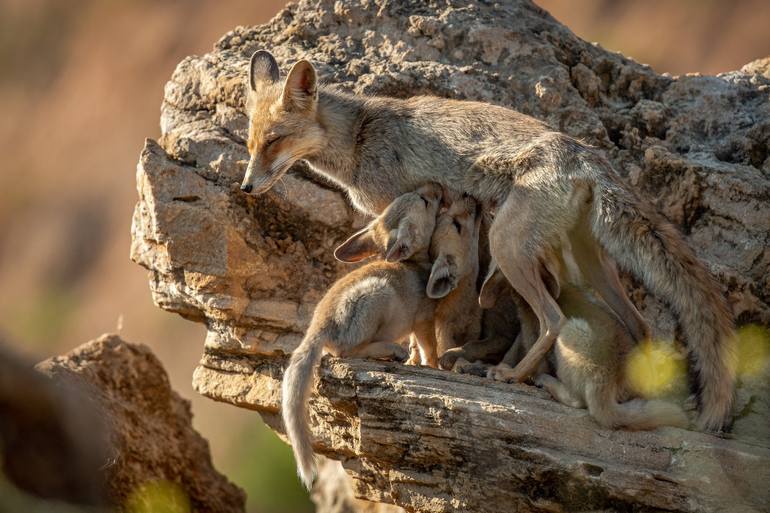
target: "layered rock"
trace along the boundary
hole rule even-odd
[[[149,270],[153,298],[160,307],[206,324],[209,357],[195,375],[198,388],[209,396],[259,410],[275,428],[280,357],[298,344],[316,302],[333,280],[349,269],[334,261],[331,250],[361,222],[340,192],[298,164],[272,192],[255,198],[237,190],[249,157],[245,145],[247,121],[243,108],[248,57],[255,49],[271,49],[284,70],[300,56],[313,60],[323,80],[359,94],[382,94],[402,97],[421,94],[486,101],[518,109],[603,149],[625,180],[678,225],[691,245],[721,282],[739,324],[770,325],[770,70],[767,59],[716,77],[658,75],[648,67],[581,40],[529,1],[484,2],[353,0],[348,1],[302,1],[287,8],[266,26],[237,28],[223,37],[210,53],[180,62],[166,88],[162,109],[160,142],[147,140],[136,172],[139,197],[133,220],[131,257]],[[548,459],[545,468],[526,458],[514,466],[521,480],[506,474],[492,489],[473,479],[483,473],[457,464],[471,450],[495,459],[495,453],[441,423],[442,436],[457,435],[449,458],[432,461],[427,455],[435,449],[427,434],[409,441],[409,450],[425,457],[424,467],[381,455],[381,445],[365,442],[395,436],[403,428],[383,418],[360,417],[363,393],[393,397],[408,384],[418,392],[435,385],[433,372],[395,367],[387,383],[379,384],[369,364],[355,362],[330,368],[347,369],[336,387],[320,389],[328,398],[315,402],[322,450],[344,463],[357,480],[357,495],[430,512],[460,510],[462,504],[481,504],[481,498],[513,500],[533,510],[546,510],[566,500],[523,478],[529,472],[576,474],[567,457]],[[528,423],[538,424],[541,406],[567,417],[583,415],[547,402],[530,409],[517,409],[516,401],[538,392],[486,383],[474,390],[485,403],[485,393],[507,396],[481,415],[502,430],[516,432]],[[767,448],[766,416],[766,381],[740,390],[738,432]],[[677,447],[653,437],[593,429],[596,436],[648,447],[648,451],[669,456],[641,472],[651,480],[656,472],[676,480]],[[671,336],[676,327],[667,308],[632,281],[627,279],[632,298],[661,336]],[[449,405],[467,400],[453,395],[465,378],[441,375],[443,399],[429,397],[431,416],[451,415]],[[442,496],[420,479],[409,480],[417,470],[451,483],[463,472],[470,472],[461,493],[445,489]],[[611,507],[612,487],[602,477],[582,507]],[[516,451],[522,439],[536,445],[541,439],[502,436],[506,451]],[[681,510],[708,509],[710,501],[665,503]],[[743,454],[745,447],[725,442],[727,454]],[[688,444],[704,435],[679,433]],[[404,418],[405,425],[422,426],[421,419]],[[551,428],[563,428],[556,415]],[[402,416],[418,414],[403,408]],[[494,495],[508,488],[511,495]]]

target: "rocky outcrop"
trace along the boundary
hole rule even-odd
[[[314,60],[323,80],[360,94],[409,95],[424,94],[480,100],[516,108],[603,149],[625,179],[676,224],[722,284],[738,323],[770,326],[770,70],[767,59],[716,77],[658,75],[648,67],[585,42],[529,1],[456,3],[447,1],[323,0],[294,3],[266,26],[237,28],[223,37],[210,53],[181,62],[166,87],[162,109],[160,142],[147,140],[137,168],[138,201],[133,220],[131,258],[149,270],[152,295],[159,307],[207,325],[207,358],[196,372],[195,385],[206,395],[259,411],[275,429],[282,357],[299,342],[316,301],[335,278],[349,269],[334,261],[331,250],[361,222],[340,192],[299,165],[271,192],[256,198],[237,190],[248,159],[243,101],[248,56],[256,49],[270,48],[284,69],[300,56]],[[713,509],[709,493],[677,470],[683,447],[709,447],[732,462],[746,463],[747,444],[684,432],[655,436],[595,429],[582,414],[542,399],[538,391],[425,370],[356,362],[326,364],[314,411],[321,452],[341,461],[355,479],[357,496],[401,505],[410,510],[455,511],[513,500],[522,510],[553,510],[568,504],[589,508],[669,508],[688,512]],[[766,382],[760,379],[755,387],[741,386],[736,430],[762,462],[768,446]],[[631,297],[661,336],[671,336],[676,328],[667,308],[629,279]],[[708,464],[705,478],[715,482],[738,467]],[[465,434],[475,421],[490,429],[479,439]],[[542,439],[538,430],[563,433],[556,442]],[[639,451],[639,459],[625,460],[612,451]],[[653,491],[661,489],[673,495],[663,499]],[[489,476],[489,468],[509,469]],[[574,504],[567,497],[582,492]]]
[[[215,512],[227,513],[245,511],[245,494],[213,468],[207,442],[193,429],[190,404],[171,389],[167,375],[159,361],[146,346],[126,343],[114,335],[105,335],[76,349],[65,355],[47,360],[38,365],[38,369],[49,376],[54,383],[75,383],[88,392],[77,398],[79,404],[94,405],[103,430],[82,418],[78,409],[69,410],[71,423],[79,423],[81,434],[96,443],[101,432],[110,447],[108,456],[100,464],[108,502],[121,510],[139,511],[164,510],[173,506],[175,511]],[[57,469],[69,468],[81,458],[73,455],[73,461]]]

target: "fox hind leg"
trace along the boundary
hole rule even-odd
[[[523,381],[533,374],[555,342],[565,318],[559,306],[549,291],[541,274],[542,266],[540,258],[548,252],[549,240],[560,240],[559,230],[569,228],[560,226],[558,220],[548,219],[550,212],[544,212],[541,203],[545,198],[532,198],[528,192],[514,188],[500,209],[490,229],[490,247],[492,255],[498,266],[514,289],[530,307],[538,320],[540,332],[537,339],[527,353],[512,371],[511,379],[515,381]],[[567,215],[560,216],[561,212],[555,211],[555,217],[564,217],[560,224],[566,224],[571,218]]]

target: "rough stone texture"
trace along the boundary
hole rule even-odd
[[[327,357],[321,371],[317,395],[311,402],[316,450],[341,461],[354,482],[355,493],[373,501],[393,502],[412,512],[498,512],[507,510],[527,512],[579,511],[675,511],[680,512],[765,511],[770,501],[770,490],[765,486],[770,475],[770,448],[759,442],[721,439],[710,435],[671,428],[639,433],[600,429],[584,410],[566,407],[551,400],[545,392],[525,386],[494,383],[484,378],[393,364],[358,360],[345,361]],[[257,410],[271,427],[280,432],[280,382],[286,358],[207,354],[193,376],[196,389],[207,397]]]
[[[301,56],[315,61],[322,79],[357,93],[403,96],[426,94],[480,100],[513,107],[604,149],[620,174],[676,224],[723,285],[738,323],[770,324],[770,61],[763,59],[717,77],[658,75],[650,68],[581,40],[530,1],[493,2],[352,0],[348,1],[302,1],[284,10],[269,25],[235,29],[223,37],[209,54],[181,61],[166,87],[161,116],[161,141],[146,141],[137,170],[139,199],[133,220],[131,257],[149,270],[152,295],[160,307],[208,325],[207,347],[220,369],[233,365],[233,372],[212,372],[207,363],[195,375],[201,392],[240,406],[258,409],[275,426],[278,360],[299,341],[316,301],[335,278],[348,269],[334,261],[331,250],[360,222],[341,195],[298,164],[275,190],[261,197],[246,196],[237,190],[248,158],[243,100],[248,57],[255,49],[270,48],[284,69]],[[567,454],[562,465],[550,448],[526,465],[516,458],[518,441],[541,442],[513,434],[538,421],[539,407],[571,419],[578,414],[545,401],[532,410],[520,408],[516,401],[534,401],[535,393],[487,384],[472,393],[499,394],[505,409],[475,407],[504,440],[505,462],[519,461],[493,485],[480,479],[499,457],[489,444],[465,437],[441,423],[443,436],[452,441],[451,457],[434,463],[429,457],[435,446],[419,436],[409,442],[410,451],[425,459],[421,468],[415,458],[408,466],[358,445],[355,440],[395,437],[408,410],[404,401],[388,413],[398,416],[386,423],[383,416],[365,420],[333,408],[316,415],[323,426],[326,453],[340,460],[365,455],[356,472],[354,459],[345,465],[357,478],[357,496],[399,503],[409,509],[444,511],[463,509],[460,505],[510,499],[524,509],[554,509],[564,495],[521,483],[549,482],[576,471],[571,483],[591,483],[585,506],[609,507],[613,492],[627,502],[632,495],[612,491],[609,475],[640,477],[630,489],[647,487],[641,474],[628,471],[581,477]],[[371,380],[355,381],[357,364],[350,364],[349,382],[340,377],[339,388],[321,388],[331,405],[352,406],[364,400],[363,393],[387,395],[410,385],[415,395],[431,384],[432,372],[394,367],[389,383],[378,389]],[[757,386],[740,388],[738,435],[768,448],[767,379],[760,379]],[[676,328],[666,307],[629,279],[630,294],[661,336],[670,336]],[[442,374],[442,398],[435,397],[425,414],[438,419],[456,416],[451,407],[464,402],[453,395],[465,378]],[[654,454],[676,454],[672,444],[652,435],[615,434],[593,429],[594,437],[620,440]],[[489,456],[477,469],[457,466],[470,453]],[[708,507],[680,498],[668,505],[683,510]],[[667,466],[659,462],[646,468],[673,476],[674,456]],[[430,485],[410,478],[428,470],[434,478]],[[689,444],[704,440],[703,435],[678,433]],[[564,419],[553,415],[549,431],[560,430]],[[462,483],[463,488],[448,489],[440,481]],[[615,454],[616,464],[636,465]],[[441,486],[445,495],[426,499]],[[546,499],[542,505],[523,495]],[[259,355],[243,361],[241,353]],[[249,386],[255,379],[266,386]]]
[[[114,335],[106,335],[79,347],[67,354],[47,360],[38,365],[38,369],[47,374],[57,383],[68,382],[84,383],[91,393],[80,400],[96,404],[107,427],[113,452],[103,467],[109,501],[120,509],[126,504],[126,499],[142,485],[166,481],[177,484],[189,499],[192,512],[226,513],[245,511],[245,494],[214,469],[207,442],[193,429],[190,404],[171,389],[167,375],[159,361],[146,346],[126,343]]]

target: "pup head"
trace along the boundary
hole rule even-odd
[[[411,192],[399,196],[375,219],[364,228],[349,238],[335,250],[334,257],[343,262],[357,262],[373,255],[380,255],[390,262],[403,261],[423,252],[427,252],[436,223],[436,217],[441,201],[441,187],[433,183],[428,183]]]
[[[317,120],[316,112],[318,100],[317,79],[315,69],[307,60],[299,60],[290,70],[285,81],[280,82],[278,65],[274,57],[267,51],[259,50],[252,55],[249,67],[247,108],[249,119],[248,149],[251,157],[241,188],[246,193],[261,194],[270,189],[296,161],[321,150],[326,141],[325,132]]]
[[[436,299],[444,297],[456,288],[461,279],[477,271],[478,263],[478,243],[481,220],[481,210],[479,204],[470,196],[461,197],[445,192],[445,203],[449,194],[448,208],[438,216],[431,242],[430,254],[433,261],[433,265],[426,289],[427,296]]]

